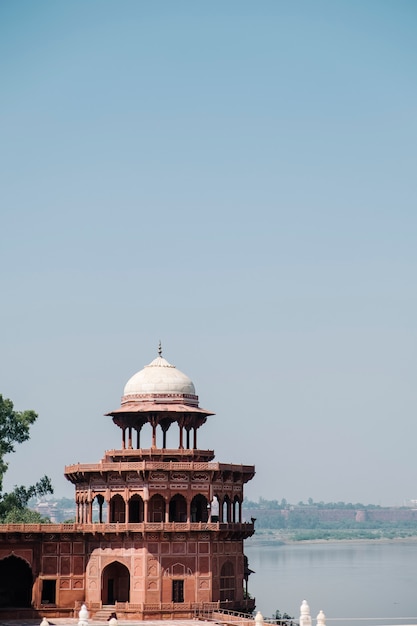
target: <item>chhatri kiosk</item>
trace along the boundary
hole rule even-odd
[[[4,558],[22,559],[31,571],[30,605],[40,613],[55,616],[77,611],[82,603],[86,604],[92,616],[105,619],[112,610],[120,617],[138,619],[188,618],[194,616],[196,609],[223,607],[239,611],[254,610],[254,600],[247,597],[248,568],[243,547],[244,539],[254,534],[254,524],[242,521],[243,486],[254,476],[254,466],[214,463],[214,452],[197,447],[198,430],[212,413],[200,407],[193,383],[188,377],[163,358],[159,347],[159,356],[126,383],[120,407],[108,413],[121,431],[121,448],[107,451],[100,463],[71,465],[65,468],[65,477],[75,485],[76,519],[74,524],[33,525],[36,529],[15,530],[8,525],[9,550],[0,529],[0,574]],[[151,446],[141,448],[141,435],[145,435],[145,429],[151,429]],[[10,541],[18,542],[14,551]],[[25,553],[17,553],[23,544]]]

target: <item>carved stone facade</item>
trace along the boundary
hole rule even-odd
[[[65,468],[65,476],[75,485],[76,519],[75,524],[9,525],[0,528],[0,580],[8,580],[0,585],[0,615],[74,615],[82,603],[86,603],[92,616],[103,616],[112,609],[121,617],[136,619],[192,617],[197,608],[222,605],[235,610],[252,610],[255,602],[246,598],[248,570],[243,548],[244,539],[254,534],[254,524],[242,522],[243,486],[254,476],[254,466],[214,463],[214,452],[197,448],[197,431],[212,413],[200,408],[192,381],[159,355],[155,360],[128,381],[120,408],[108,414],[122,431],[122,447],[106,452],[100,463],[71,465]],[[140,447],[141,430],[146,423],[152,428],[152,446],[146,449]],[[166,448],[167,430],[178,428],[178,448]],[[162,446],[157,445],[158,436],[162,437]]]

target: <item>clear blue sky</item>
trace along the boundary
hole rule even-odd
[[[17,409],[33,408],[40,414],[30,439],[11,457],[5,488],[50,474],[58,495],[73,495],[73,487],[63,479],[64,464],[99,461],[105,449],[119,446],[121,432],[102,414],[118,406],[127,379],[154,358],[161,338],[165,357],[193,379],[202,406],[217,413],[199,432],[199,446],[216,450],[216,460],[256,465],[257,475],[245,490],[249,498],[336,500],[397,504],[417,496],[416,424],[417,98],[417,4],[412,0],[169,2],[5,0],[0,4],[1,222],[0,393],[13,400]]]

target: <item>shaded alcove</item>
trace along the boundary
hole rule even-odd
[[[144,521],[144,506],[143,499],[139,495],[135,494],[130,499],[128,505],[128,510],[129,520],[128,518],[129,523],[140,523]]]
[[[0,607],[27,608],[31,608],[33,578],[32,571],[28,563],[21,558],[12,555],[0,560]]]
[[[223,564],[220,574],[220,601],[230,601],[234,600],[235,596],[235,587],[236,583],[233,564],[229,561]]]
[[[117,602],[129,602],[130,596],[130,574],[128,568],[116,560],[104,568],[102,575],[102,604],[111,605]]]
[[[210,506],[206,497],[201,494],[197,494],[193,499],[191,503],[191,522],[208,522],[208,515]]]
[[[177,494],[169,501],[169,522],[187,522],[187,503],[185,498],[181,494]]]

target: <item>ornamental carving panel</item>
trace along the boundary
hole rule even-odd
[[[194,481],[205,482],[209,481],[209,477],[208,473],[202,472],[195,472],[191,479]]]
[[[126,481],[130,483],[134,482],[137,483],[142,483],[143,481],[139,475],[135,472],[128,472],[126,476]]]
[[[92,476],[90,480],[91,485],[100,485],[98,486],[106,485],[104,478],[97,476]]]
[[[158,561],[155,559],[149,559],[148,562],[148,568],[147,572],[148,576],[158,576]]]
[[[173,549],[173,554],[186,554],[186,548],[187,546],[185,542],[177,542],[179,543],[174,543],[172,547]]]
[[[135,578],[142,577],[143,575],[143,567],[142,560],[136,559],[135,558],[134,565],[134,576]]]
[[[113,486],[117,485],[121,485],[123,488],[125,484],[122,478],[117,474],[110,474],[108,477],[108,483],[113,485]]]
[[[67,575],[68,577],[71,573],[71,557],[61,557],[60,560],[60,573],[63,575]]]
[[[71,544],[68,542],[62,543],[61,541],[60,548],[60,553],[63,554],[70,554],[71,552]]]
[[[58,567],[58,561],[57,557],[43,557],[43,573],[45,574],[52,575],[56,574]]]
[[[171,473],[171,480],[175,481],[188,482],[188,477],[187,473],[183,472],[178,472],[174,471],[172,472]]]
[[[209,590],[210,587],[209,580],[200,580],[199,585],[199,589],[202,590]]]
[[[74,542],[73,546],[73,550],[74,554],[84,554],[84,543],[80,542]]]
[[[77,556],[73,557],[73,573],[77,575],[80,575],[84,573],[84,557],[80,556]]]
[[[153,471],[151,472],[150,473],[150,480],[153,481],[166,481],[168,477],[167,473],[166,472],[158,471]]]
[[[58,544],[54,543],[45,543],[43,547],[43,550],[44,554],[56,554],[58,550]]]

